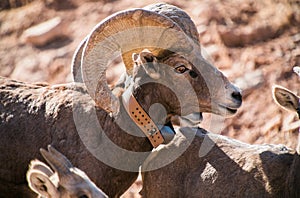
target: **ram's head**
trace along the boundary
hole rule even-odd
[[[75,81],[83,81],[96,104],[109,112],[118,113],[120,106],[120,98],[124,91],[129,90],[145,110],[155,103],[163,104],[168,115],[185,115],[197,112],[209,112],[225,116],[234,114],[241,105],[242,101],[240,90],[230,83],[226,77],[216,68],[205,60],[201,55],[201,48],[199,42],[199,36],[195,25],[187,14],[177,7],[165,4],[157,4],[148,6],[143,9],[132,9],[119,12],[109,17],[97,25],[82,43],[74,57],[73,66],[73,73]],[[126,73],[113,90],[108,87],[105,75],[109,64],[117,55],[121,55],[126,69]]]

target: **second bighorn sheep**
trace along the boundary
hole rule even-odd
[[[27,175],[27,180],[31,189],[39,195],[39,197],[68,198],[72,197],[81,198],[108,198],[88,177],[84,172],[77,168],[73,166],[69,160],[63,155],[51,146],[48,146],[48,151],[41,149],[40,151],[44,158],[48,163],[51,167],[51,168],[39,160],[35,160],[31,161]],[[52,168],[54,172],[50,169]]]
[[[288,89],[278,85],[274,85],[272,90],[273,98],[278,105],[283,108],[290,111],[295,112],[297,113],[299,118],[300,118],[300,100],[299,96],[298,96]],[[300,67],[296,66],[293,69],[293,70],[300,78]]]
[[[300,118],[300,97],[288,89],[280,86],[278,85],[274,85],[273,88],[272,92],[273,94],[273,98],[278,105],[283,108],[290,111],[297,113],[299,120]],[[299,129],[298,140],[298,144],[296,150],[299,155],[300,153],[300,127]],[[300,76],[300,68],[298,67],[294,67],[294,71]]]
[[[300,119],[300,99],[298,96],[288,89],[285,88],[278,85],[275,85],[273,88],[273,97],[277,104],[283,108],[290,111],[297,113],[297,114]]]
[[[0,197],[13,197],[17,196],[32,197],[24,191],[26,167],[31,159],[40,157],[38,150],[50,144],[66,155],[75,165],[87,173],[96,184],[110,197],[119,197],[134,182],[138,174],[139,167],[149,154],[153,147],[136,122],[132,121],[131,112],[127,112],[126,105],[122,102],[126,93],[134,98],[148,115],[154,103],[163,106],[164,113],[157,110],[152,111],[151,119],[155,121],[163,120],[154,124],[169,125],[169,118],[175,115],[185,115],[196,111],[205,112],[210,112],[221,115],[233,115],[241,105],[242,99],[238,88],[231,84],[221,72],[202,58],[196,27],[187,14],[177,7],[165,4],[155,4],[142,9],[132,9],[119,12],[107,18],[97,25],[82,44],[74,58],[75,79],[82,74],[84,84],[78,83],[51,86],[26,84],[6,79],[0,77],[0,133],[1,139],[0,152],[0,176]],[[106,83],[105,74],[109,62],[117,52],[121,53],[127,72],[124,79],[111,91]],[[179,96],[185,99],[180,101]]]

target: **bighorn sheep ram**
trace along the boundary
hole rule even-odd
[[[73,166],[69,160],[63,155],[51,146],[49,144],[48,151],[43,149],[39,150],[44,158],[52,168],[54,172],[45,164],[39,160],[35,160],[31,161],[27,175],[27,180],[30,188],[39,195],[39,197],[67,198],[73,197],[80,198],[103,198],[107,197],[88,177],[84,172]]]
[[[231,84],[222,73],[202,58],[196,27],[187,14],[179,8],[165,4],[158,4],[139,9],[131,9],[119,12],[100,22],[92,31],[74,56],[74,68],[76,68],[84,83],[76,83],[51,86],[21,83],[11,80],[0,78],[0,132],[1,139],[0,150],[0,197],[33,196],[24,190],[26,167],[31,159],[40,157],[38,150],[50,144],[60,151],[78,167],[89,175],[92,181],[110,197],[119,197],[137,178],[139,168],[150,152],[163,138],[157,129],[159,124],[169,126],[169,118],[175,115],[184,115],[196,112],[210,112],[221,115],[233,115],[241,105],[242,99],[238,88]],[[127,72],[125,76],[111,92],[105,78],[105,72],[111,59],[115,56],[117,52],[121,53]],[[126,112],[134,102],[133,107],[139,106],[136,115],[141,111],[145,117],[149,117],[150,126],[146,123],[142,128],[141,118],[135,120],[131,112]],[[156,105],[165,107],[161,111],[151,108]],[[149,132],[144,135],[145,129]]]
[[[220,135],[210,133],[200,128],[187,128],[179,128],[174,139],[168,144],[150,154],[142,166],[143,186],[141,194],[145,197],[153,197],[157,198],[162,197],[255,197],[300,197],[300,151],[299,147],[300,139],[298,139],[298,144],[296,152],[287,148],[283,145],[251,145]],[[299,113],[300,106],[299,97],[290,91],[280,86],[273,87],[273,98],[279,105],[286,109]],[[176,153],[183,146],[188,147],[185,151],[179,158],[160,169],[156,169],[156,167],[162,167],[162,163],[168,158]],[[209,151],[204,150],[207,146],[212,146]],[[196,134],[195,139],[191,138],[193,132]]]

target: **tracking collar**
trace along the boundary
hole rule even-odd
[[[143,109],[136,99],[132,94],[132,86],[129,86],[123,94],[122,97],[122,102],[127,112],[133,121],[143,132],[149,140],[153,147],[155,148],[157,147],[164,142],[164,138],[161,132],[157,126],[153,121],[146,111]]]

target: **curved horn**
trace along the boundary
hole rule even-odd
[[[179,25],[182,30],[191,38],[196,42],[194,43],[200,43],[199,36],[199,34],[196,27],[194,23],[190,17],[186,12],[179,8],[175,6],[169,4],[163,3],[155,3],[157,4],[152,4],[145,7],[143,9],[152,11],[165,16],[169,18]],[[83,50],[87,41],[88,37],[87,37],[85,38],[84,38],[75,51],[74,55],[72,59],[71,70],[71,74],[72,72],[74,82],[83,82],[81,68],[81,61]]]
[[[299,77],[300,75],[300,67],[299,66],[295,66],[294,68],[293,66],[293,70]]]
[[[177,24],[178,24],[183,31],[198,44],[200,43],[199,36],[196,26],[188,14],[183,10],[175,6],[169,4],[163,3],[155,3],[157,4],[152,4],[145,7],[143,9],[150,10],[159,14],[166,16],[172,20]]]
[[[62,176],[67,175],[71,173],[70,170],[73,166],[69,160],[62,154],[50,145],[48,145],[48,151],[45,150],[41,148],[40,151],[42,155],[47,162],[55,172],[57,172],[59,176]]]
[[[81,67],[82,68],[83,80],[91,97],[95,100],[96,104],[109,112],[117,112],[119,108],[119,101],[111,92],[107,84],[105,74],[109,61],[113,60],[114,56],[119,55],[115,52],[121,53],[127,71],[130,75],[133,65],[132,59],[131,57],[133,53],[137,53],[146,48],[150,50],[156,57],[163,57],[166,52],[175,52],[188,53],[193,50],[193,45],[187,44],[191,42],[189,37],[184,32],[175,22],[166,16],[157,13],[152,11],[141,9],[131,9],[114,14],[96,26],[89,36],[84,48]]]
[[[83,50],[87,40],[87,37],[83,39],[75,51],[75,52],[72,58],[71,68],[71,72],[73,77],[73,81],[75,82],[79,82],[83,83],[81,68],[81,61]]]

